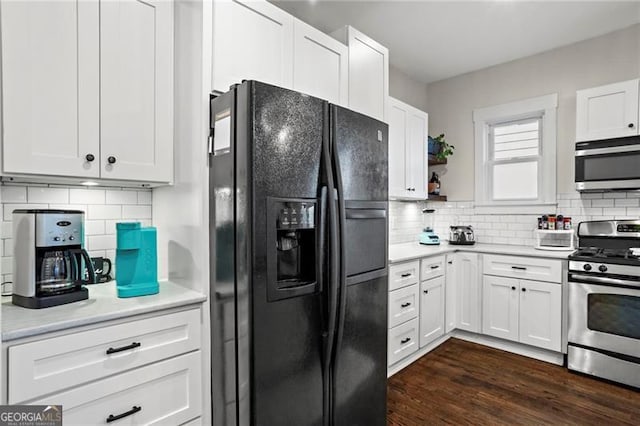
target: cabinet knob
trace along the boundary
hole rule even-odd
[[[526,292],[526,288],[522,288],[522,292]]]
[[[90,153],[86,155],[85,158],[87,162],[93,162],[95,160],[95,156],[92,154]]]
[[[116,162],[116,157],[112,156],[109,156],[107,160],[109,164],[115,164]]]
[[[516,287],[514,286],[510,287],[513,289],[511,290],[516,290]]]
[[[428,290],[424,290],[423,292],[424,294],[428,294],[429,291]]]
[[[634,123],[629,123],[628,126],[630,128],[634,128]]]

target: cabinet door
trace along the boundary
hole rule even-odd
[[[561,326],[562,320],[561,313],[562,299],[561,284],[535,281],[520,280],[520,309],[519,332],[520,342],[531,345],[559,352],[561,351]]]
[[[481,309],[481,285],[479,280],[478,263],[478,254],[472,253],[457,253],[457,258],[458,262],[457,269],[457,284],[456,288],[457,292],[457,327],[460,329],[477,333],[481,331],[480,323],[481,319],[480,315]]]
[[[428,118],[427,114],[416,109],[411,109],[407,118],[406,163],[408,166],[406,170],[406,181],[411,190],[411,196],[420,199],[425,199],[427,195],[426,170],[427,166],[425,161],[426,157],[426,144],[428,128]]]
[[[445,306],[445,277],[441,276],[436,278],[422,282],[420,288],[420,347],[425,346],[444,334],[445,322],[444,310]]]
[[[458,263],[456,254],[448,254],[446,257],[446,272],[445,279],[446,283],[445,288],[445,334],[456,328],[456,270]]]
[[[483,333],[489,335],[509,340],[518,341],[519,301],[519,283],[517,279],[484,275],[483,280],[483,309],[482,317]]]
[[[213,31],[213,91],[228,92],[230,85],[239,83],[243,80],[256,80],[287,88],[292,88],[293,52],[293,17],[282,10],[264,0],[234,0],[230,1],[214,1],[213,6],[214,20]]]
[[[586,141],[637,135],[639,123],[639,79],[628,81],[577,91],[576,100],[576,141]]]
[[[388,94],[388,75],[389,71],[388,49],[378,43],[369,37],[349,26],[348,31],[349,61],[349,108],[382,121],[385,121],[385,106]]]
[[[406,106],[402,103],[392,98],[389,98],[388,114],[389,136],[389,151],[388,155],[389,159],[388,167],[389,185],[389,196],[404,198],[410,194],[409,187],[406,181],[406,171],[410,164],[406,162],[408,149],[405,142],[407,137],[407,122],[408,114]]]
[[[99,161],[89,162],[86,156],[90,154],[97,160],[99,156],[99,9],[98,1],[72,1],[12,1],[2,2],[1,24],[2,52],[3,172],[90,177],[99,177]]]
[[[299,20],[295,20],[294,29],[293,89],[328,101],[332,103],[348,106],[348,47],[324,33]]]
[[[101,2],[100,22],[101,66],[101,178],[163,182],[170,182],[173,177],[173,2],[165,0],[112,0]]]

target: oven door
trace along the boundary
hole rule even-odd
[[[572,274],[569,278],[569,327],[568,340],[570,344],[575,344],[634,357],[640,357],[640,280],[589,276],[578,274]]]
[[[640,188],[640,147],[640,137],[629,137],[602,141],[577,143],[575,154],[575,174],[576,190],[581,191],[609,189],[629,189]]]

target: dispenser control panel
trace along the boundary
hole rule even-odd
[[[277,229],[310,229],[315,228],[315,203],[295,202],[283,202],[278,204],[279,209],[277,217]]]

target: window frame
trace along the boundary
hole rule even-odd
[[[521,213],[536,214],[543,213],[556,204],[556,170],[557,114],[558,94],[550,94],[542,96],[479,109],[473,110],[475,158],[475,206],[485,213]],[[493,182],[493,164],[497,163],[492,159],[490,131],[491,127],[497,124],[520,121],[540,117],[540,140],[538,160],[538,198],[534,199],[506,200],[492,200]],[[498,161],[503,164],[507,161]]]

